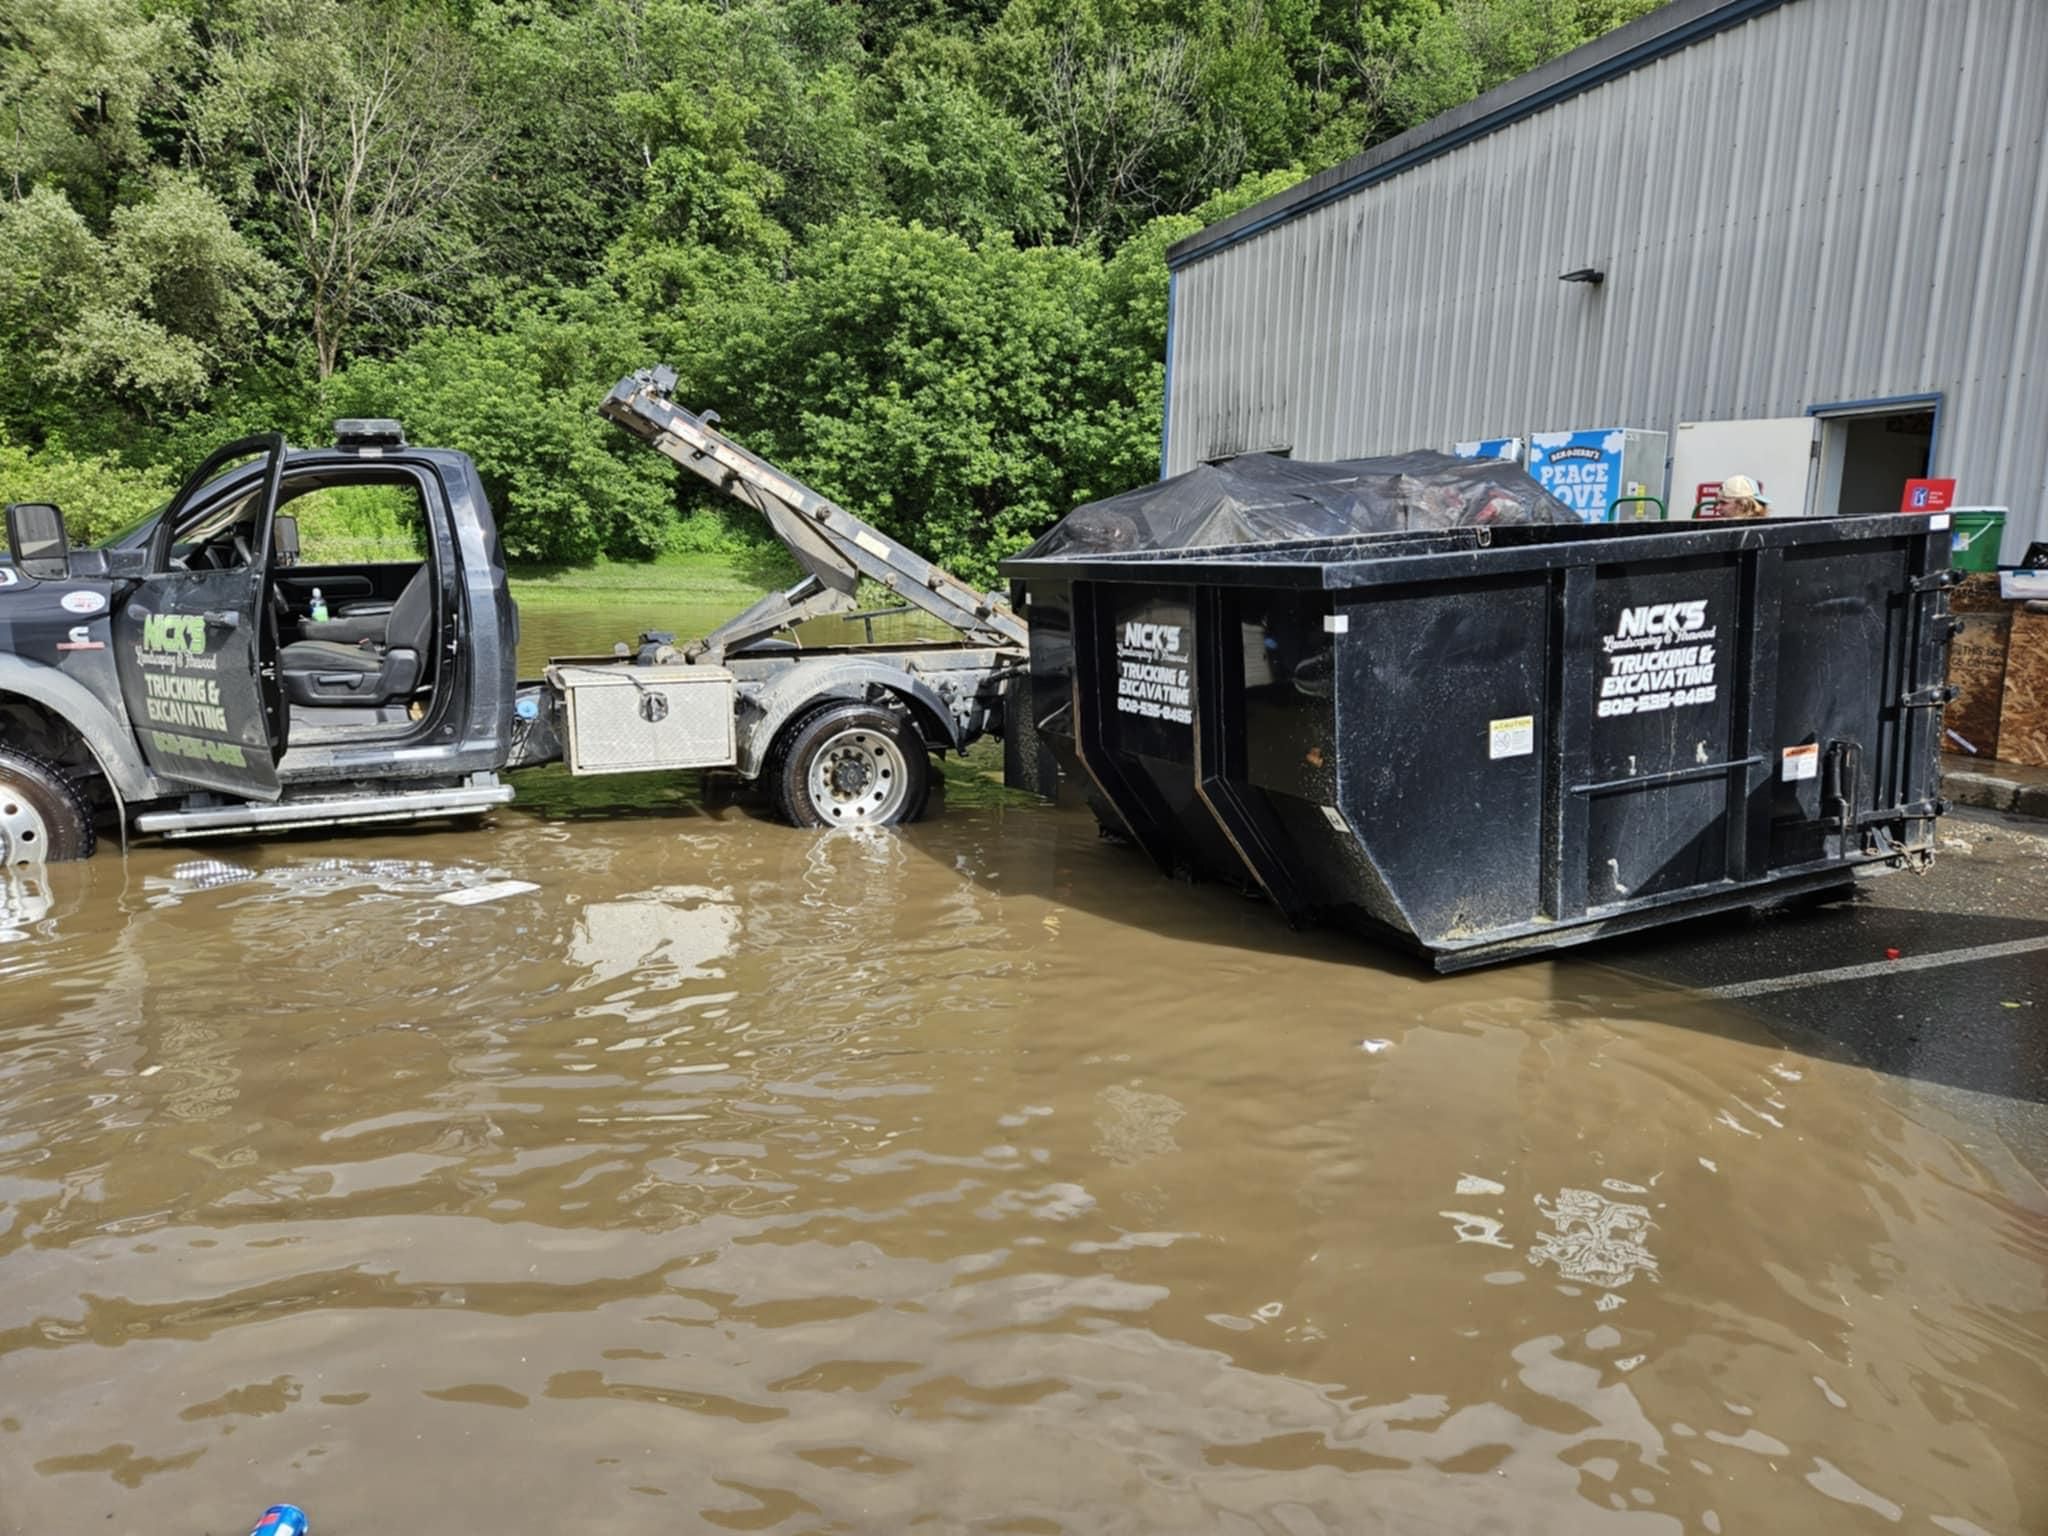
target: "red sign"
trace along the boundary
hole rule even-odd
[[[1953,503],[1956,481],[1951,478],[1915,478],[1906,480],[1900,511],[1907,513],[1933,513],[1947,511]]]
[[[1715,518],[1721,516],[1717,505],[1720,486],[1720,481],[1697,482],[1694,504],[1699,518]]]

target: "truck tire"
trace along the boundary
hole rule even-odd
[[[889,825],[916,820],[925,809],[930,787],[929,752],[913,724],[893,711],[877,705],[848,702],[823,705],[802,715],[789,726],[774,755],[772,791],[783,819],[802,827]]]
[[[52,763],[14,747],[0,746],[0,867],[18,867],[85,859],[93,853],[96,840],[91,811],[83,798]]]

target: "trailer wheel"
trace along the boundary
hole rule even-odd
[[[50,762],[17,748],[0,746],[0,867],[10,868],[84,859],[92,855],[96,840],[91,811],[83,798]]]
[[[794,721],[775,755],[773,792],[783,817],[797,826],[814,827],[894,824],[918,819],[929,795],[930,768],[927,748],[911,722],[881,706],[849,702],[822,706]]]

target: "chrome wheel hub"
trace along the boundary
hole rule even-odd
[[[46,859],[49,840],[48,828],[40,814],[14,781],[0,775],[0,867],[16,867],[42,864]]]
[[[908,788],[908,766],[897,743],[886,734],[863,728],[845,730],[825,741],[812,760],[807,777],[811,803],[828,825],[887,822],[902,804]]]

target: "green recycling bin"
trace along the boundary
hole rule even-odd
[[[1956,509],[1952,513],[1952,568],[1976,572],[1991,572],[1997,569],[2007,510],[2001,508]]]

